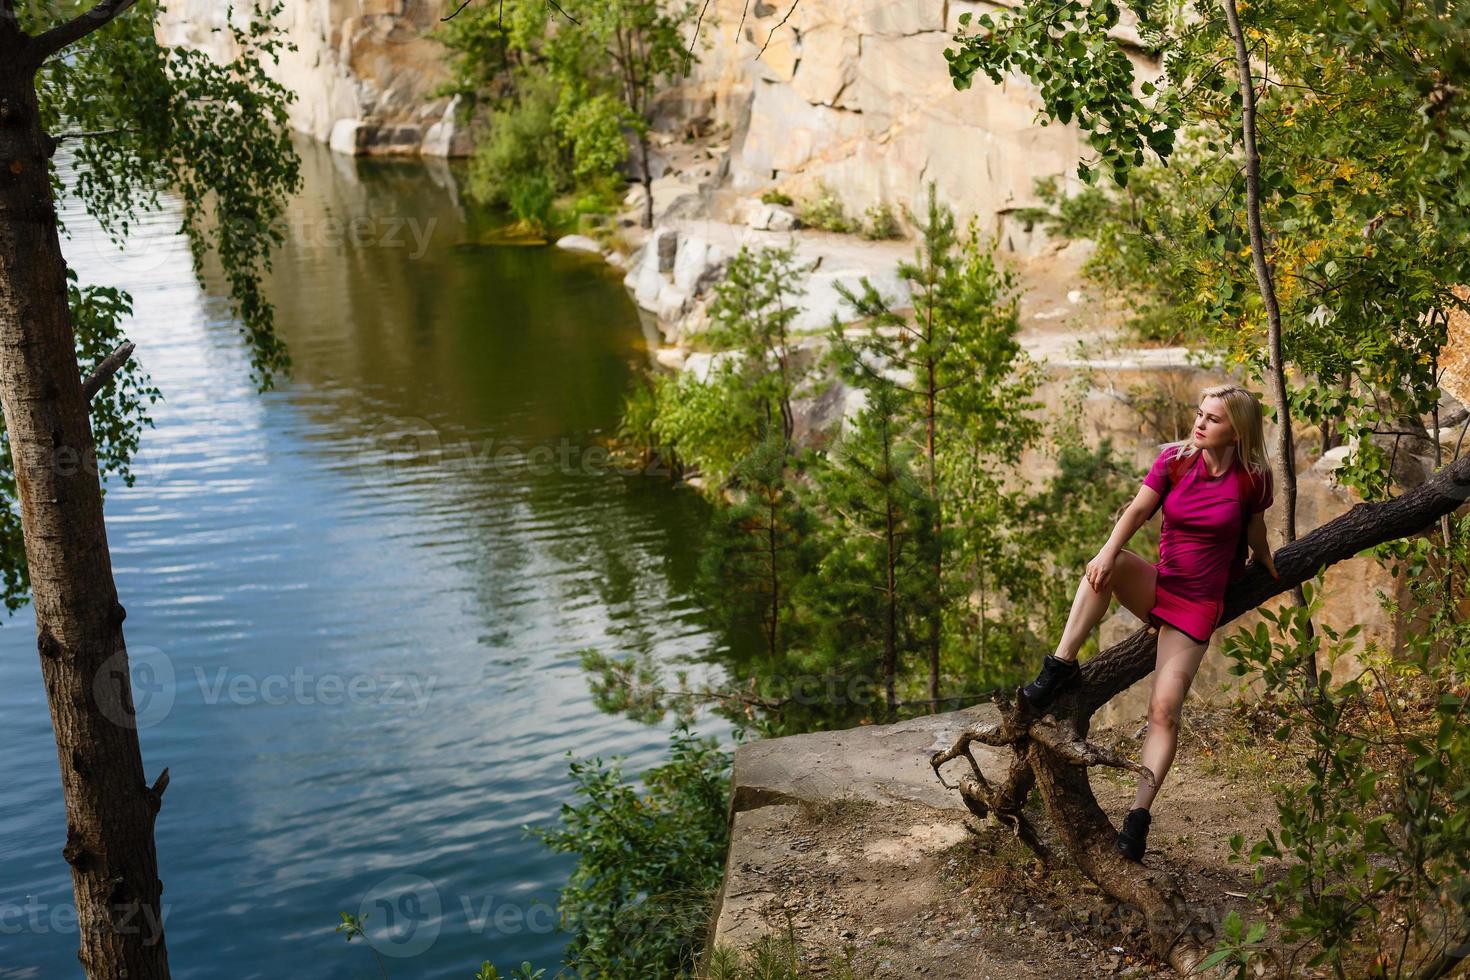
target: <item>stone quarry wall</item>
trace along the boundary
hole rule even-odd
[[[299,50],[282,52],[279,63],[270,68],[272,76],[298,95],[290,110],[291,125],[342,152],[352,154],[419,154],[442,157],[467,155],[473,147],[457,117],[455,100],[432,94],[448,77],[442,46],[429,35],[449,8],[446,0],[289,0],[276,22]],[[265,0],[164,0],[155,33],[163,44],[201,49],[222,61],[232,60],[238,52],[227,28],[231,18],[243,24],[254,1],[263,7]]]
[[[1006,249],[1030,254],[1038,247],[1036,233],[1009,219],[1016,209],[1035,204],[1033,178],[1054,174],[1075,185],[1075,164],[1087,147],[1073,126],[1038,126],[1036,92],[1023,78],[995,84],[981,77],[964,93],[953,89],[943,54],[962,15],[1000,8],[966,0],[802,0],[795,6],[750,0],[712,0],[701,28],[700,60],[691,75],[664,95],[658,127],[671,132],[702,116],[729,126],[732,137],[722,168],[726,184],[743,193],[777,186],[800,198],[825,183],[855,217],[876,204],[921,209],[925,183],[932,181],[963,222],[975,216],[984,228],[1002,233]],[[440,17],[454,8],[445,0],[290,0],[278,21],[299,50],[285,53],[273,75],[299,95],[291,110],[291,125],[345,153],[465,156],[473,147],[450,99],[431,95],[447,77],[443,48],[432,36]],[[226,19],[263,0],[166,0],[157,33],[165,43],[202,48],[225,60],[235,54]]]
[[[749,192],[776,185],[799,199],[824,182],[855,216],[880,203],[921,213],[925,184],[931,180],[962,223],[976,217],[984,230],[998,232],[1006,249],[1030,255],[1040,246],[1035,232],[1008,218],[1019,208],[1035,205],[1034,178],[1053,175],[1076,187],[1075,166],[1088,147],[1074,126],[1037,125],[1039,98],[1030,82],[1015,76],[995,85],[981,75],[967,91],[954,89],[944,57],[962,14],[1001,10],[1003,5],[949,0],[801,0],[797,5],[739,0],[714,0],[707,16],[701,62],[670,105],[685,119],[705,114],[733,129],[727,179],[734,190]],[[1139,56],[1136,62],[1143,71],[1157,74],[1157,66]],[[1135,40],[1126,23],[1117,32],[1124,40]]]

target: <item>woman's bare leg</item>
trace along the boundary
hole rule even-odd
[[[1158,633],[1156,668],[1149,710],[1147,735],[1141,753],[1141,763],[1155,773],[1156,781],[1152,786],[1141,776],[1135,798],[1134,808],[1150,808],[1176,754],[1178,731],[1183,702],[1208,646],[1165,624]]]
[[[1101,591],[1094,591],[1084,575],[1081,580],[1065,628],[1054,655],[1061,660],[1073,661],[1092,630],[1107,612],[1112,598],[1116,595],[1121,603],[1145,622],[1155,600],[1157,568],[1128,550],[1119,553],[1107,586]]]

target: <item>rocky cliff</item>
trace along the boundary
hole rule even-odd
[[[1022,78],[994,84],[982,78],[967,92],[953,89],[943,55],[962,14],[999,7],[965,0],[808,0],[777,6],[758,0],[711,0],[700,28],[699,61],[690,76],[664,94],[657,128],[673,134],[701,117],[728,126],[732,136],[715,168],[726,185],[741,193],[777,186],[800,198],[824,183],[855,217],[874,205],[917,207],[930,180],[963,221],[975,216],[987,230],[1000,230],[1010,251],[1034,252],[1033,232],[1007,217],[1033,203],[1032,179],[1050,174],[1070,178],[1086,145],[1072,126],[1038,126],[1036,91]],[[292,125],[343,152],[458,156],[472,149],[452,101],[432,94],[447,76],[443,48],[432,36],[441,16],[454,8],[445,0],[291,0],[279,20],[298,50],[284,53],[274,75],[299,95],[291,111]],[[203,48],[226,60],[235,54],[225,24],[252,0],[165,0],[158,33],[166,43]]]
[[[432,95],[447,77],[442,46],[430,36],[448,6],[445,0],[289,0],[277,22],[298,50],[283,52],[271,75],[298,95],[289,112],[292,126],[348,154],[419,154],[442,157],[466,155],[472,148],[453,99]],[[231,18],[242,23],[253,0],[163,0],[156,33],[164,44],[202,49],[225,62],[238,53],[227,27]]]
[[[999,10],[1005,5],[951,0],[800,0],[798,4],[712,0],[702,32],[701,61],[673,105],[685,118],[705,114],[732,127],[728,180],[738,192],[776,185],[800,198],[824,182],[854,215],[881,203],[920,211],[924,185],[931,180],[962,222],[976,216],[984,229],[1001,232],[1005,248],[1026,254],[1036,250],[1030,230],[1007,219],[1019,208],[1035,204],[1033,178],[1055,174],[1075,183],[1075,165],[1088,147],[1073,126],[1037,125],[1037,91],[1024,79],[1012,78],[995,85],[981,76],[967,92],[954,90],[944,56],[963,14]]]

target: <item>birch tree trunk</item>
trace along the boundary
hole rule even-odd
[[[56,144],[41,127],[35,84],[34,43],[8,18],[0,18],[0,399],[13,458],[37,630],[39,657],[57,746],[67,825],[62,855],[71,867],[80,936],[78,957],[89,978],[144,980],[169,977],[160,901],[161,891],[153,831],[168,770],[150,788],[145,779],[133,705],[122,626],[125,615],[113,579],[87,402],[80,377],[47,164]]]

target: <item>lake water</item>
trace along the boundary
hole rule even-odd
[[[221,290],[195,283],[175,211],[145,219],[124,256],[72,207],[66,255],[84,281],[132,291],[137,358],[162,391],[131,488],[113,482],[106,499],[109,538],[126,625],[147,775],[172,773],[157,831],[170,959],[175,978],[381,977],[371,951],[334,932],[341,911],[365,913],[390,977],[471,977],[484,958],[506,968],[527,959],[554,972],[565,944],[551,909],[572,862],[523,834],[523,825],[551,826],[570,795],[566,756],[627,755],[633,771],[663,758],[667,732],[597,712],[576,657],[582,647],[649,654],[664,662],[717,655],[729,640],[709,630],[691,591],[705,509],[692,492],[606,462],[596,453],[648,354],[644,330],[618,279],[599,260],[548,250],[480,246],[490,223],[462,210],[447,167],[355,161],[301,143],[306,187],[292,207],[291,237],[268,284],[295,368],[272,392],[258,394]],[[0,626],[0,977],[80,977],[57,762],[28,610]]]

